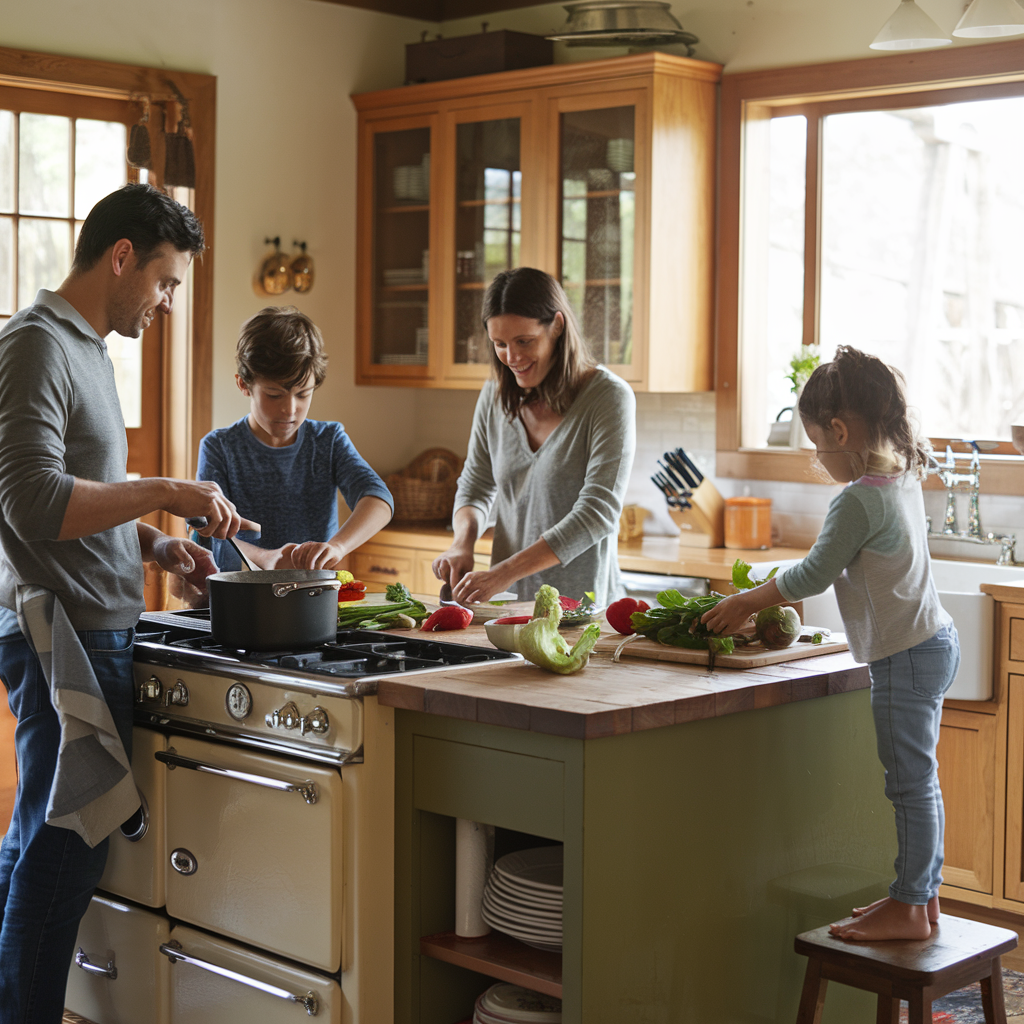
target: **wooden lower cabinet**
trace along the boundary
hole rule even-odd
[[[947,886],[991,895],[994,874],[995,774],[997,717],[993,714],[975,713],[946,708],[943,713],[938,750],[940,780],[946,812],[945,859],[943,874]]]
[[[370,590],[381,590],[389,583],[402,582],[415,594],[438,596],[441,584],[432,571],[432,562],[450,546],[452,533],[441,527],[411,527],[407,529],[396,528],[384,530],[373,540],[361,546],[349,556],[347,568],[359,579],[368,584]],[[482,571],[488,569],[491,543],[488,535],[476,544],[474,571]]]

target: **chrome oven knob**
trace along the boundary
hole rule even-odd
[[[175,871],[183,875],[188,876],[193,874],[197,871],[198,865],[196,858],[191,852],[184,848],[178,848],[173,850],[170,856],[170,862]]]
[[[309,714],[301,719],[300,728],[302,735],[311,732],[317,735],[323,735],[327,733],[329,729],[329,719],[327,713],[322,707],[316,706]]]
[[[301,723],[301,716],[294,702],[289,701],[281,708],[267,714],[265,719],[267,726],[275,729],[280,728],[291,730],[299,727]]]
[[[148,679],[139,684],[138,701],[143,702],[149,701],[154,702],[160,701],[163,693],[163,685],[157,676],[151,675]]]

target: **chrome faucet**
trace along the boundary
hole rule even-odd
[[[977,540],[983,540],[979,503],[980,477],[980,451],[975,441],[965,441],[972,449],[968,471],[964,472],[958,471],[956,464],[957,456],[947,444],[944,463],[939,463],[932,455],[927,472],[939,475],[946,489],[946,504],[942,531],[942,535]],[[968,527],[966,531],[959,530],[956,503],[956,493],[963,486],[969,486],[968,513]]]

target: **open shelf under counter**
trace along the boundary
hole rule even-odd
[[[562,999],[562,953],[536,949],[506,935],[496,932],[480,938],[461,938],[452,931],[420,937],[420,954]]]

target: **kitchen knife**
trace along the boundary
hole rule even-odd
[[[698,485],[702,482],[704,478],[702,473],[682,448],[676,450],[680,457],[696,480]]]
[[[668,477],[680,491],[682,495],[688,497],[692,491],[692,487],[685,482],[679,472],[670,465],[667,466],[659,461],[658,464]]]
[[[664,458],[673,468],[676,474],[682,479],[686,481],[687,489],[692,490],[699,486],[699,481],[690,472],[687,466],[679,457],[677,448],[676,452],[668,453],[664,453]]]

